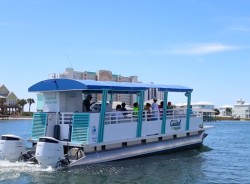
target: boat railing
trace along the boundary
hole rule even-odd
[[[71,140],[72,128],[74,119],[73,119],[75,112],[61,112],[59,113],[41,113],[46,114],[48,118],[44,118],[44,124],[43,122],[44,127],[44,131],[40,132],[39,136],[45,135],[50,136],[57,138],[61,140]],[[125,123],[130,123],[135,124],[138,122],[138,118],[139,112],[135,111],[114,111],[110,112],[106,112],[105,117],[105,125],[111,125]],[[163,121],[163,110],[155,111],[148,111],[144,110],[142,116],[142,123],[150,123],[159,122]],[[167,109],[166,114],[166,119],[169,120],[182,118],[186,118],[186,108],[175,108],[173,109]],[[202,117],[203,115],[202,111],[198,109],[194,109],[190,114],[190,118],[197,117]],[[42,117],[39,116],[37,121],[34,121],[34,125],[38,123]],[[55,134],[55,128],[58,129],[59,133]],[[31,137],[39,137],[35,135]],[[98,113],[94,113],[98,116],[99,116]],[[47,123],[47,128],[46,126]]]
[[[59,124],[70,124],[71,126],[73,119],[73,112],[62,112],[60,113],[59,114]]]
[[[138,122],[138,112],[132,111],[115,111],[111,112],[106,112],[105,119],[105,123],[106,125],[110,124],[125,123]],[[143,113],[142,121],[144,122],[153,121],[162,121],[163,114],[163,110],[159,109],[161,110],[151,111],[153,110],[149,111],[144,110]],[[166,114],[167,119],[185,118],[187,109],[185,108],[175,108],[173,109],[167,109]],[[202,116],[202,112],[198,111],[191,111],[190,113],[190,117],[200,117]]]
[[[137,122],[138,120],[138,112],[130,111],[115,111],[111,112],[106,112],[105,119],[105,124],[111,124],[122,123]]]
[[[111,112],[106,112],[105,119],[105,124],[130,123],[128,122],[138,122],[138,112],[132,111],[113,111]],[[144,110],[143,112],[143,116],[142,120],[145,121],[153,121],[162,120],[163,114],[163,110],[159,108],[159,111],[148,111]],[[61,112],[59,113],[58,114],[58,119],[56,124],[65,125],[66,125],[70,126],[73,122],[73,112]],[[179,118],[183,117],[184,119],[186,116],[186,108],[175,108],[173,109],[167,109],[166,113],[167,117],[167,119],[172,119]],[[193,109],[195,110],[191,110],[190,117],[202,117],[203,113],[201,109]]]

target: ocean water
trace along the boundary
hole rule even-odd
[[[32,184],[42,183],[40,184],[67,183],[73,184],[86,183],[116,183],[121,184],[125,183],[129,184],[134,183],[154,183],[159,184],[163,183],[178,184],[191,184],[195,183],[199,184],[216,183],[220,184],[227,183],[233,184],[234,183],[250,183],[250,122],[236,121],[219,121],[205,124],[215,126],[216,128],[209,130],[203,145],[200,149],[185,151],[176,153],[156,155],[101,164],[86,166],[64,171],[55,171],[51,168],[43,169],[36,165],[29,165],[25,163],[11,163],[7,161],[0,161],[0,183],[7,184],[11,183],[16,184],[22,184],[27,183]],[[31,120],[10,120],[4,121],[0,120],[0,134],[12,133],[26,138],[30,137],[32,124]],[[32,146],[27,143],[27,147]]]

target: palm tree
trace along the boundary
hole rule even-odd
[[[29,105],[29,114],[30,112],[30,108],[33,102],[34,103],[35,103],[34,99],[30,98],[29,99],[28,97],[27,102]]]
[[[24,99],[20,99],[22,100],[18,100],[17,104],[20,106],[21,106],[21,109],[23,113],[24,106],[27,104],[27,101]]]

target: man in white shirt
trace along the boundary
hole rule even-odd
[[[159,111],[158,104],[156,103],[157,101],[156,97],[154,100],[153,98],[153,102],[151,106],[152,110],[152,120],[157,120],[158,119]]]

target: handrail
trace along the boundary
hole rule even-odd
[[[111,112],[106,112],[105,117],[105,125],[111,124],[126,123],[138,122],[138,117],[134,111],[113,111]],[[161,109],[158,111],[148,111],[144,110],[143,113],[143,122],[151,122],[159,120],[162,120],[163,111]],[[173,109],[167,109],[167,119],[173,119],[182,117],[185,118],[186,116],[186,108],[177,108]],[[203,116],[201,111],[191,111],[191,117],[201,117]]]

